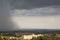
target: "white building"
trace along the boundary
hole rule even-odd
[[[42,34],[34,35],[36,34],[32,34],[30,35],[24,35],[22,36],[24,40],[25,39],[29,39],[29,40],[33,38],[34,37],[44,36]]]

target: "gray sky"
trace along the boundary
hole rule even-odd
[[[0,0],[0,30],[12,30],[25,29],[60,29],[60,0]]]

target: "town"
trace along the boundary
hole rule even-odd
[[[31,33],[27,32],[29,33],[25,32],[0,32],[0,40],[60,40],[60,33],[43,33],[45,34],[41,33],[42,34]]]

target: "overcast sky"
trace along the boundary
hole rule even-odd
[[[10,1],[6,0],[0,0],[0,30],[13,30],[26,29],[60,29],[60,0],[8,0]]]

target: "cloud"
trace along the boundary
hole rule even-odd
[[[56,15],[60,15],[60,6],[48,6],[48,7],[36,8],[28,10],[26,9],[21,9],[23,10],[19,9],[16,9],[11,11],[11,15],[20,16],[47,16]]]
[[[27,10],[28,9],[17,9],[13,10],[12,14],[13,12],[12,16],[13,14],[12,18],[12,21],[16,23],[16,24],[19,29],[60,29],[59,25],[60,27],[60,20],[59,22],[60,18],[60,7],[58,6],[47,6],[49,7],[44,7],[31,9]]]
[[[57,26],[60,26],[59,23],[60,23],[59,21],[60,19],[59,19],[60,16],[59,17],[57,15],[60,15],[60,11],[59,10],[60,10],[60,0],[0,0],[0,31],[17,30],[22,28],[34,28],[34,27],[32,27],[33,26],[35,25],[35,29],[37,25],[39,26],[39,25],[42,26],[42,24],[44,25],[45,24],[47,27],[46,28],[50,28],[48,26],[54,27],[54,24],[56,26],[55,28],[57,27],[58,29],[59,27],[57,27]],[[20,17],[22,18],[22,23]],[[29,25],[29,27],[25,27]],[[53,7],[50,7],[50,6],[53,6]],[[20,16],[20,17],[17,17],[17,16]],[[37,28],[40,28],[40,27],[37,27]],[[23,18],[21,16],[23,16]],[[29,18],[28,16],[30,16]],[[39,17],[37,17],[38,15]],[[47,17],[48,15],[49,17]],[[36,19],[35,17],[37,17]],[[49,19],[49,21],[47,21]],[[51,21],[53,21],[53,23]],[[46,22],[46,24],[44,22]],[[24,16],[27,16],[27,17]],[[33,15],[33,18],[32,18]],[[36,16],[34,17],[34,16]],[[45,18],[47,18],[45,19]],[[51,19],[51,18],[53,18]],[[46,20],[44,21],[44,20]],[[54,23],[54,22],[56,22]],[[25,24],[25,23],[27,23]],[[36,23],[34,24],[34,23]],[[55,23],[57,23],[55,24]],[[17,26],[19,26],[17,27]],[[20,27],[22,27],[20,28]],[[52,16],[52,17],[51,16]],[[56,17],[57,16],[57,17]],[[28,17],[28,18],[27,17]],[[56,18],[55,17],[56,17]],[[49,18],[50,18],[50,19]],[[35,21],[34,20],[35,20]],[[54,20],[54,21],[53,20]],[[26,22],[25,22],[26,21]],[[42,22],[41,22],[42,21]],[[49,21],[50,21],[50,22]],[[21,22],[21,23],[20,22]],[[36,22],[37,22],[37,23]],[[39,23],[38,22],[39,22]],[[41,23],[40,23],[41,22]],[[39,23],[40,23],[40,24]],[[52,23],[52,24],[51,24]],[[19,25],[20,24],[20,25]],[[36,24],[36,25],[35,24]],[[31,27],[30,26],[31,26]],[[44,27],[43,28],[44,28]]]
[[[54,6],[60,5],[60,0],[12,0],[11,2],[11,6],[13,6],[13,9],[30,9],[43,7],[51,6],[56,5]]]

